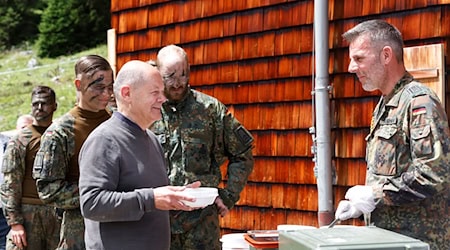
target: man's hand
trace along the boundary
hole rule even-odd
[[[154,195],[155,208],[162,210],[178,210],[191,211],[195,209],[191,207],[184,204],[183,201],[189,201],[194,202],[196,199],[182,192],[187,187],[183,186],[164,186],[153,189]]]
[[[16,225],[11,225],[11,237],[14,244],[16,246],[20,249],[24,249],[27,245],[26,234],[25,230],[22,224],[14,224]]]
[[[358,185],[349,189],[346,194],[345,197],[347,199],[359,210],[363,213],[366,214],[372,212],[375,208],[376,206],[373,193],[373,190],[371,186],[366,186]]]
[[[335,214],[335,218],[337,218],[342,221],[347,220],[351,218],[356,218],[362,215],[363,213],[366,214],[371,212],[375,209],[376,205],[374,200],[373,191],[370,186],[364,186],[358,185],[353,187],[348,190],[345,196],[346,200],[341,201],[339,204]]]
[[[362,215],[362,212],[355,207],[350,201],[346,200],[341,200],[336,210],[335,214],[335,218],[339,219],[341,221],[347,220],[352,218],[356,218]]]
[[[219,196],[215,199],[215,203],[217,207],[219,213],[221,217],[224,217],[229,211],[229,210],[225,204],[224,204],[222,200]]]

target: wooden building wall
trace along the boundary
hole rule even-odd
[[[318,226],[317,212],[318,208],[316,181],[314,176],[311,150],[312,140],[308,129],[313,123],[313,106],[311,92],[313,88],[313,26],[314,0],[195,0],[175,1],[159,0],[111,0],[112,26],[117,31],[117,68],[130,59],[154,59],[160,47],[173,43],[181,46],[187,51],[191,65],[191,87],[216,97],[232,109],[235,115],[251,132],[256,140],[254,151],[255,167],[239,202],[229,215],[221,219],[222,232],[246,231],[252,229],[276,229],[277,224],[297,224]],[[331,94],[333,159],[338,175],[338,181],[334,188],[335,205],[341,199],[349,186],[365,183],[364,138],[368,132],[371,114],[377,102],[379,93],[369,93],[362,90],[359,82],[346,70],[349,62],[347,45],[341,40],[341,34],[363,20],[376,18],[385,19],[398,27],[403,34],[407,46],[437,43],[444,43],[446,56],[450,51],[450,0],[373,0],[369,1],[353,0],[329,0],[329,11],[330,83],[334,86]],[[447,61],[446,67],[448,72],[450,65]]]

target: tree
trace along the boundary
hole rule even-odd
[[[0,0],[0,48],[7,48],[13,45],[16,45],[24,41],[36,39],[38,32],[38,25],[40,21],[40,16],[46,5],[46,0]]]
[[[39,56],[55,57],[81,51],[82,50],[106,42],[106,33],[110,26],[110,0],[68,0],[64,1],[58,0],[48,0],[48,7],[44,10],[39,28],[40,32],[38,42],[39,52]]]

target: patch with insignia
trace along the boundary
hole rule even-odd
[[[253,139],[249,131],[247,131],[242,125],[237,128],[236,127],[235,131],[234,131],[238,139],[246,146],[250,145],[252,143]]]
[[[422,106],[418,106],[420,107],[414,107],[412,113],[413,116],[421,115],[422,114],[426,114],[427,112],[427,111],[426,107]]]

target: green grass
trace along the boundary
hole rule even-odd
[[[44,85],[51,87],[55,90],[58,104],[58,109],[54,115],[54,119],[65,113],[74,106],[76,99],[76,93],[73,81],[74,79],[74,65],[77,59],[84,55],[93,54],[101,55],[107,59],[107,44],[72,55],[59,57],[55,59],[45,58],[38,58],[36,52],[31,49],[24,48],[5,51],[0,53],[0,131],[14,130],[17,117],[23,114],[29,114],[31,111],[31,91],[35,86]],[[33,68],[26,66],[32,57],[37,59],[38,65]]]

